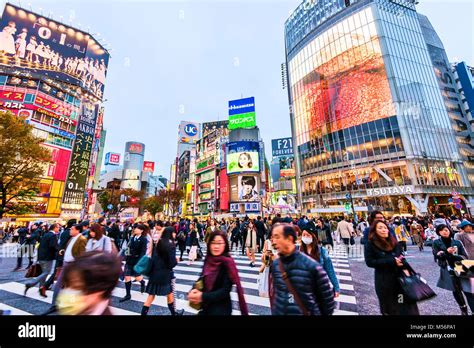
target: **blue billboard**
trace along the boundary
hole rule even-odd
[[[240,114],[252,113],[255,112],[255,99],[254,97],[251,97],[247,98],[230,101],[229,102],[229,116]]]
[[[286,138],[276,139],[272,139],[272,155],[273,157],[286,156],[290,156],[294,154],[293,149],[293,144],[292,139],[293,138],[290,137]]]

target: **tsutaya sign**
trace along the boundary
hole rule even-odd
[[[408,185],[410,186],[398,186],[381,188],[367,189],[367,196],[370,197],[375,197],[393,195],[400,195],[413,194],[415,193],[415,189],[413,185]]]

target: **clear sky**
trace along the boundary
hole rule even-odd
[[[288,108],[287,91],[282,89],[280,64],[284,61],[283,25],[290,11],[297,7],[301,0],[236,0],[142,1],[90,0],[72,1],[30,0],[34,12],[50,13],[58,21],[61,15],[67,24],[71,18],[74,26],[81,24],[82,29],[90,28],[90,33],[99,33],[96,37],[105,39],[112,49],[105,91],[105,125],[107,132],[105,151],[124,153],[125,141],[140,141],[146,144],[145,160],[157,162],[155,173],[169,177],[169,169],[176,153],[178,125],[181,120],[204,122],[226,119],[228,100],[252,96],[256,98],[257,123],[265,142],[267,157],[271,154],[271,139],[291,136]],[[418,11],[428,16],[444,43],[451,60],[464,60],[473,66],[474,62],[473,32],[474,5],[472,0],[420,0]],[[21,5],[28,8],[28,1],[22,1]]]

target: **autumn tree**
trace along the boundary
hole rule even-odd
[[[41,145],[44,140],[33,135],[32,131],[33,127],[25,122],[25,120],[9,112],[0,112],[0,218],[7,214],[10,215],[20,215],[33,211],[34,205],[34,198],[39,194],[39,185],[41,177],[45,170],[45,165],[51,162],[51,154],[49,150]]]
[[[158,196],[152,196],[144,200],[144,209],[146,209],[154,218],[158,212],[162,212],[165,204],[163,200]]]

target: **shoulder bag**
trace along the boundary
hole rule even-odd
[[[416,273],[411,266],[407,263],[405,263],[405,268],[408,274],[402,271],[400,273],[402,274],[397,278],[401,286],[403,294],[412,302],[418,302],[430,299],[436,296],[436,294],[429,286],[419,273]]]
[[[42,272],[42,268],[40,264],[39,263],[35,263],[28,269],[25,275],[25,278],[35,278],[39,276]]]
[[[292,294],[296,302],[303,313],[303,315],[308,316],[310,315],[310,313],[302,301],[299,295],[293,287],[289,279],[288,278],[286,271],[284,269],[281,259],[279,259],[278,262],[280,272],[289,292]]]
[[[143,255],[145,256],[142,256],[134,267],[134,271],[142,275],[148,276],[150,274],[151,268],[151,260],[149,256],[147,255]]]
[[[192,289],[195,289],[202,292],[204,288],[204,284],[202,276],[202,274],[194,284],[193,283]],[[189,302],[189,306],[194,309],[199,311],[202,307],[202,303],[197,303],[197,304]]]

